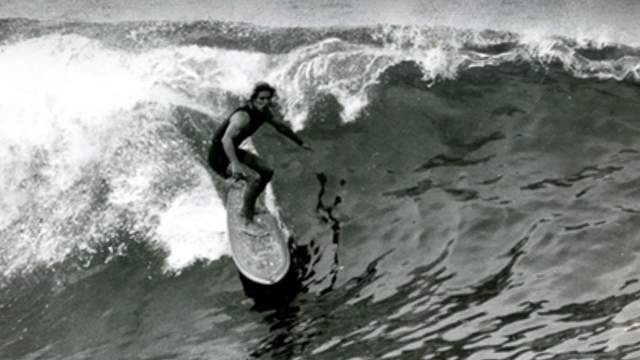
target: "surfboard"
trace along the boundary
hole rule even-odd
[[[283,279],[289,270],[290,264],[290,256],[285,235],[274,217],[261,205],[256,207],[261,211],[257,213],[252,224],[247,229],[239,216],[243,203],[243,195],[247,184],[243,181],[239,181],[230,186],[226,200],[228,231],[233,261],[238,269],[246,278],[259,284],[272,285]]]

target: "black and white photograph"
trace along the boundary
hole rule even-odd
[[[0,0],[0,360],[640,360],[640,0]]]

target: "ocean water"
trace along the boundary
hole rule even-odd
[[[618,37],[515,31],[418,24],[331,26],[278,26],[210,20],[99,22],[13,18],[0,20],[0,359],[640,359],[640,221],[640,140],[640,49],[632,42],[629,23],[620,22]],[[292,127],[315,149],[305,152],[266,126],[248,144],[277,170],[264,201],[289,232],[295,266],[286,281],[274,287],[259,287],[239,277],[231,259],[219,179],[206,167],[205,156],[213,129],[247,94],[258,79],[271,82],[279,89],[279,102]]]

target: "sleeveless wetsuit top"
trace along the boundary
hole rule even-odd
[[[216,130],[213,137],[213,145],[221,144],[225,133],[230,123],[231,118],[236,112],[241,111],[248,113],[249,117],[249,124],[241,130],[234,140],[234,146],[237,148],[247,138],[254,134],[259,127],[267,120],[270,113],[263,113],[254,109],[248,105],[243,106],[238,108],[228,117],[224,121]]]

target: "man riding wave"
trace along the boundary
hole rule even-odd
[[[274,172],[263,159],[252,153],[240,148],[241,144],[252,135],[265,123],[272,125],[276,130],[307,150],[311,150],[274,111],[274,104],[273,100],[276,95],[276,89],[267,83],[261,81],[254,88],[247,104],[236,109],[230,115],[215,131],[208,159],[210,165],[214,171],[225,179],[230,177],[239,180],[245,180],[248,185],[244,195],[244,202],[240,215],[247,226],[253,221],[257,199],[273,176]]]

